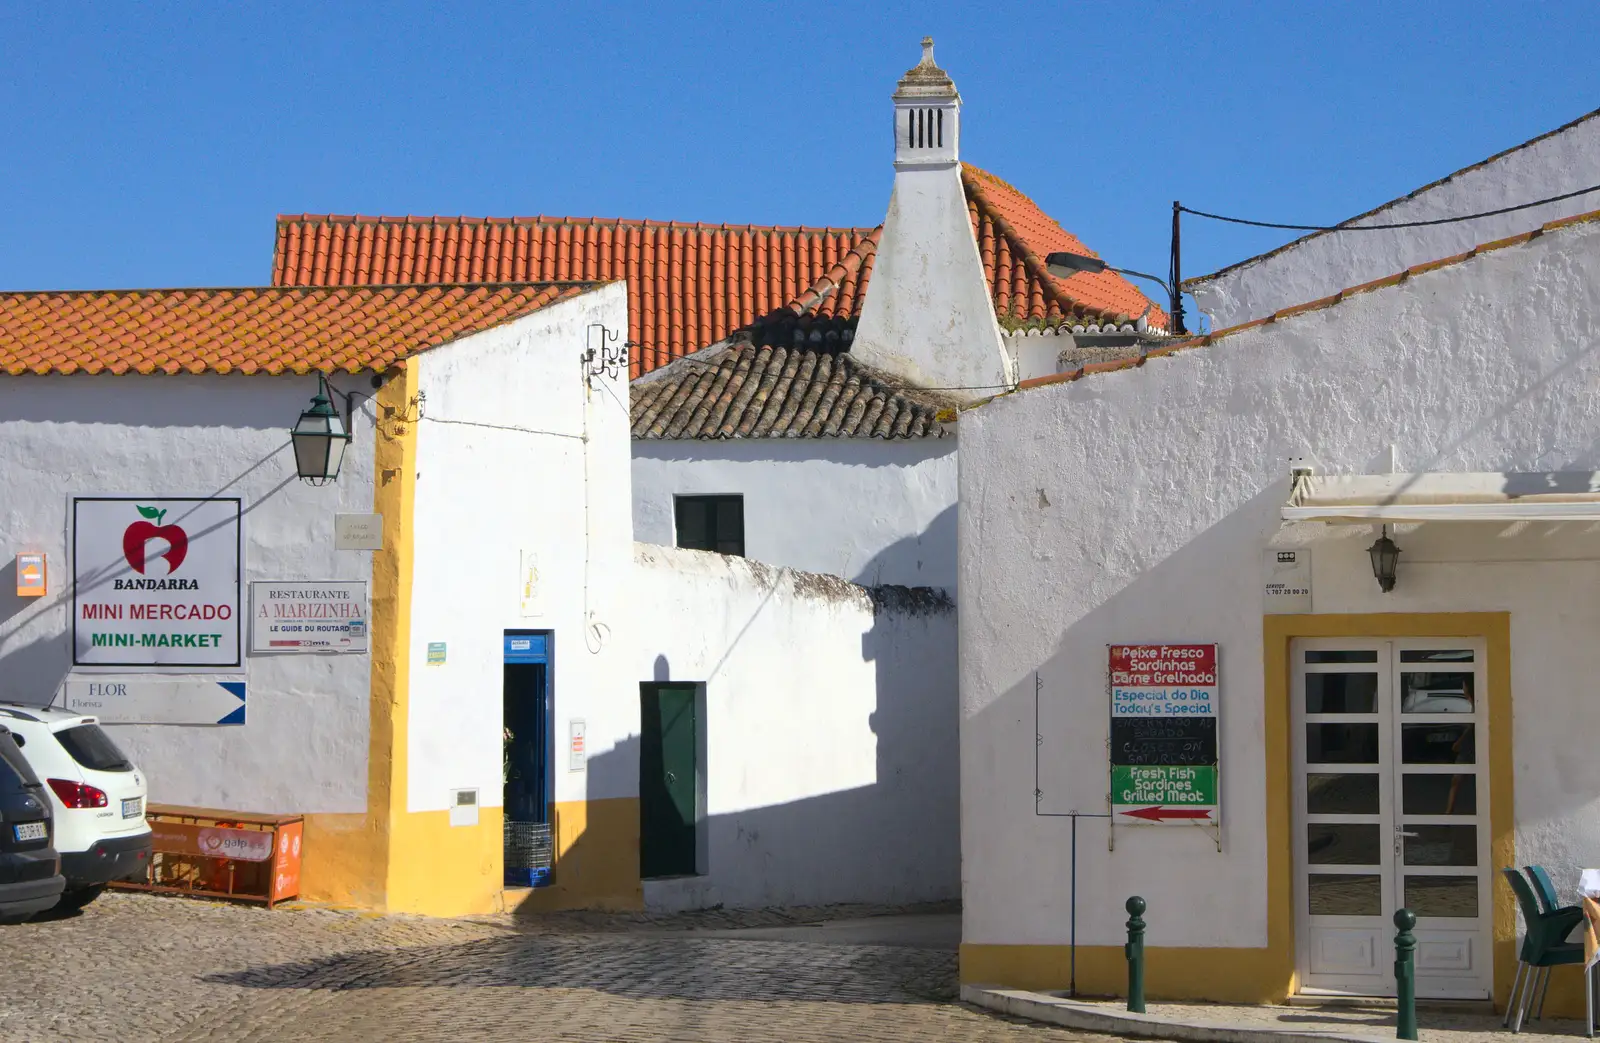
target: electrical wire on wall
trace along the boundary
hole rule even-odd
[[[1070,844],[1069,944],[1069,997],[1076,997],[1076,924],[1077,892],[1076,882],[1077,859],[1077,827],[1079,818],[1104,819],[1110,821],[1111,813],[1092,813],[1073,810],[1065,812],[1051,812],[1042,810],[1043,794],[1041,783],[1040,753],[1043,741],[1040,719],[1042,681],[1040,673],[1035,670],[1035,683],[1034,758],[1035,762],[1034,783],[1034,813],[1036,817],[1069,818],[1071,823]],[[1108,849],[1111,842],[1108,834]]]
[[[589,415],[596,382],[621,407],[625,418],[628,412],[609,385],[610,381],[617,379],[628,364],[628,352],[631,342],[624,342],[620,348],[612,349],[611,343],[621,338],[621,332],[613,332],[602,323],[590,323],[586,331],[586,349],[580,356],[580,371],[585,382],[581,442],[584,485],[584,531],[585,539],[583,599],[585,645],[590,654],[598,655],[611,635],[610,626],[597,618],[590,601],[591,573],[591,544],[592,540],[589,435]],[[597,331],[599,335],[598,344],[595,339]]]

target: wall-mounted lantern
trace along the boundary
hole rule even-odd
[[[319,389],[308,409],[303,412],[291,433],[298,477],[312,485],[321,486],[337,479],[344,453],[352,438],[343,416],[330,401],[326,377],[319,374]]]
[[[1383,526],[1380,538],[1373,543],[1369,549],[1373,572],[1383,592],[1390,592],[1395,587],[1398,559],[1401,551],[1389,537],[1387,526]]]

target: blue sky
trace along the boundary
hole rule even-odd
[[[417,4],[9,3],[0,10],[0,289],[252,285],[269,280],[274,214],[286,212],[616,216],[740,223],[871,225],[882,220],[892,176],[888,95],[928,32],[964,96],[963,157],[1014,183],[1114,264],[1165,273],[1171,201],[1242,216],[1312,223],[1340,220],[1600,107],[1600,65],[1592,60],[1593,8],[1587,3],[1148,2],[746,3]],[[1185,275],[1200,274],[1284,242],[1290,235],[1191,222],[1185,226]]]

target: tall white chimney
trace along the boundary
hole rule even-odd
[[[934,63],[932,38],[924,38],[922,60],[902,77],[893,96],[895,156],[894,186],[861,315],[850,353],[861,361],[925,387],[952,389],[950,395],[965,400],[985,398],[1012,383],[1012,367],[1002,340],[971,225],[959,167],[960,97],[950,77]]]

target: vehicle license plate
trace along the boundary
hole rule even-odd
[[[45,822],[33,822],[29,823],[15,824],[14,829],[16,841],[28,841],[45,839],[47,835],[47,828]]]
[[[142,807],[142,798],[130,798],[122,800],[122,817],[126,819],[136,817],[141,813]]]

